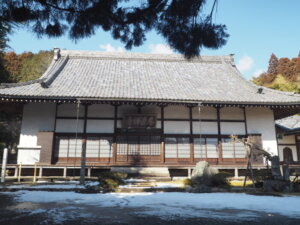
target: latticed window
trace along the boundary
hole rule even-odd
[[[120,155],[147,155],[156,156],[160,155],[160,136],[140,135],[132,135],[128,136],[119,136],[117,140],[117,154]]]
[[[222,157],[225,158],[245,158],[246,156],[246,150],[244,144],[239,142],[235,142],[233,141],[229,138],[226,138],[222,139]]]
[[[197,158],[218,158],[218,139],[216,138],[194,138],[194,157]]]
[[[62,158],[72,158],[81,157],[82,147],[82,142],[81,138],[67,137],[57,137],[56,136],[55,157]]]
[[[185,137],[167,137],[169,138],[165,138],[165,157],[168,158],[190,158],[190,143],[189,138]]]
[[[123,136],[119,136],[117,140],[117,154],[120,155],[127,155],[127,137]]]
[[[86,157],[91,158],[107,158],[112,157],[113,150],[112,145],[112,138],[110,137],[89,137],[88,139],[87,137],[86,150]]]
[[[76,158],[81,157],[82,151],[82,139],[80,138],[68,137],[56,137],[56,141],[55,156],[59,158]],[[110,137],[89,137],[87,138],[86,147],[86,157],[89,158],[103,158],[112,157],[112,138]]]

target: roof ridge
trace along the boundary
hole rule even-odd
[[[120,59],[145,60],[154,60],[175,61],[198,62],[218,62],[220,63],[225,62],[230,63],[234,60],[232,55],[215,56],[205,56],[201,55],[197,57],[190,59],[186,59],[183,55],[179,54],[156,54],[148,53],[126,52],[113,52],[95,51],[73,50],[61,50],[60,52],[61,56],[65,56],[67,55],[72,58],[74,57],[85,58],[92,58],[115,59],[113,60]]]
[[[55,60],[56,64],[56,68],[54,68],[54,66],[55,64],[52,65],[53,69],[52,71],[49,70],[47,75],[45,72],[45,75],[42,82],[41,81],[41,86],[44,88],[48,88],[55,79],[59,74],[63,68],[64,68],[67,63],[69,58],[68,55],[66,56],[61,58],[57,60]]]

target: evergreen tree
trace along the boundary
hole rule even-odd
[[[71,39],[76,40],[94,35],[96,30],[101,28],[105,31],[111,32],[113,38],[117,39],[124,43],[126,48],[130,49],[134,46],[139,46],[143,44],[146,39],[146,33],[153,30],[164,37],[169,45],[180,53],[184,54],[188,58],[194,57],[199,55],[202,48],[219,48],[225,44],[228,37],[225,25],[212,23],[212,18],[215,7],[218,0],[215,0],[210,14],[206,15],[203,10],[207,0],[147,0],[143,1],[129,0],[88,0],[88,1],[76,0],[1,0],[2,6],[0,13],[0,18],[4,18],[8,21],[13,21],[20,24],[25,24],[31,27],[33,32],[39,36],[58,37],[64,35],[67,31]]]
[[[272,54],[269,61],[269,65],[267,73],[270,74],[275,74],[273,75],[277,74],[278,59],[274,53],[272,53]]]
[[[10,31],[11,27],[10,23],[9,23],[5,21],[0,18],[0,83],[3,83],[9,81],[9,74],[6,70],[4,66],[4,63],[3,54],[5,50],[8,46],[7,47],[8,38],[8,34]]]

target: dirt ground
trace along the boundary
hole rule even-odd
[[[3,225],[49,225],[53,224],[72,225],[81,225],[85,224],[100,225],[150,225],[154,224],[159,225],[181,225],[190,224],[195,225],[199,224],[212,225],[222,224],[229,225],[241,224],[250,225],[258,224],[265,225],[269,224],[276,225],[293,225],[300,224],[300,220],[286,217],[274,214],[259,213],[259,216],[254,218],[252,217],[242,219],[235,219],[233,215],[235,214],[237,210],[221,210],[219,218],[210,218],[209,213],[206,218],[184,218],[173,216],[169,218],[161,218],[157,216],[151,216],[143,214],[139,214],[139,208],[130,208],[114,207],[106,208],[94,206],[63,203],[41,203],[19,202],[14,201],[13,197],[9,195],[0,194],[0,224]],[[251,214],[251,212],[244,212]]]

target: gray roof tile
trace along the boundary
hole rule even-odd
[[[299,130],[300,128],[300,115],[295,115],[293,116],[288,117],[278,120],[276,120],[276,125],[278,125],[283,128],[290,131]]]
[[[0,88],[0,97],[4,97],[9,96],[18,97],[68,97],[127,100],[170,101],[185,101],[227,103],[246,103],[287,104],[300,103],[300,95],[263,88],[263,93],[259,95],[257,86],[244,79],[234,65],[233,60],[231,56],[204,56],[188,61],[179,55],[165,55],[130,53],[113,53],[78,51],[61,51],[61,56],[57,61],[53,61],[49,68],[41,78],[35,81]],[[43,87],[41,83],[46,83],[48,87]]]

